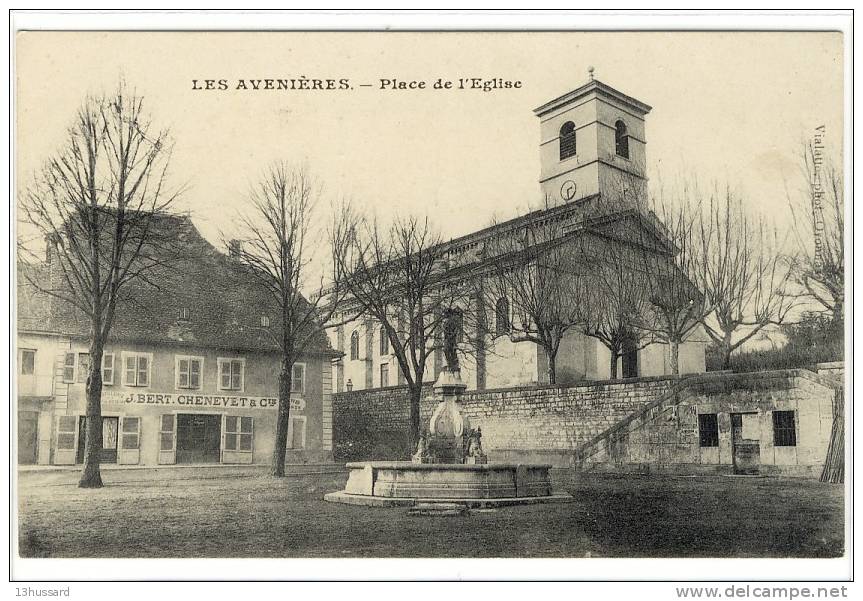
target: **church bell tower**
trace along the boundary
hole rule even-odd
[[[612,206],[633,205],[646,199],[646,154],[645,117],[652,107],[594,79],[592,66],[589,70],[589,81],[584,85],[536,108],[534,112],[540,120],[540,156],[541,164],[540,183],[543,201],[550,206],[585,200],[599,195],[598,204]]]

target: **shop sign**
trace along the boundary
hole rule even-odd
[[[108,391],[102,390],[102,403],[110,405],[150,405],[198,408],[251,408],[267,410],[276,410],[278,406],[278,398],[270,397],[232,396],[188,393],[161,393],[153,392],[141,393],[112,390]],[[291,411],[303,411],[306,404],[304,398],[291,398]]]

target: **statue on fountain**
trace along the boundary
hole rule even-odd
[[[474,429],[468,435],[467,449],[464,462],[466,464],[487,464],[488,460],[481,446],[481,439],[482,435],[481,428]]]
[[[425,432],[420,432],[419,438],[416,450],[411,459],[413,463],[431,463],[431,458],[428,451],[427,436]]]
[[[485,463],[485,456],[482,451],[480,441],[481,433],[472,429],[468,417],[462,414],[459,399],[466,386],[461,379],[457,347],[459,334],[462,327],[461,312],[456,309],[447,309],[443,315],[443,352],[446,359],[446,366],[440,373],[433,389],[440,400],[431,418],[427,437],[421,440],[411,460],[416,463]]]
[[[456,372],[460,371],[457,350],[457,343],[459,332],[462,326],[460,317],[462,313],[456,309],[449,308],[444,311],[443,322],[443,351],[446,362],[446,370],[452,372]]]

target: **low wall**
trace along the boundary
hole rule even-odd
[[[837,376],[840,380],[844,379],[844,362],[840,361],[832,362],[821,363],[816,365],[816,372],[821,375]]]
[[[592,382],[570,387],[529,387],[465,392],[462,398],[462,410],[469,418],[473,427],[481,427],[483,434],[483,447],[492,461],[542,461],[558,466],[570,465],[573,450],[605,431],[625,417],[666,393],[679,381],[680,377],[655,377]],[[407,459],[412,451],[408,443],[409,415],[408,392],[406,387],[392,387],[382,389],[333,394],[334,412],[334,449],[336,460]],[[421,424],[427,424],[437,403],[431,387],[424,387],[421,405]]]
[[[824,465],[833,426],[834,402],[842,402],[843,387],[833,378],[821,376],[807,370],[784,370],[780,371],[714,375],[707,374],[686,379],[672,391],[620,422],[611,429],[578,449],[575,455],[576,466],[585,470],[627,472],[672,472],[676,473],[733,472],[741,457],[736,455],[732,429],[732,414],[746,414],[748,423],[743,427],[745,442],[757,448],[755,469],[758,473],[818,477]],[[777,411],[791,411],[794,416],[794,444],[775,445],[773,413]],[[718,438],[714,444],[704,445],[699,436],[699,414],[716,415]]]

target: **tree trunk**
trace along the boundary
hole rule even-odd
[[[672,375],[679,375],[679,343],[673,340],[670,344],[671,349],[671,371]]]
[[[410,424],[409,440],[411,453],[415,449],[418,443],[420,434],[420,405],[422,393],[422,384],[419,383],[409,387],[409,402]]]
[[[548,364],[547,368],[548,384],[552,385],[556,384],[556,353],[552,354],[548,352]]]
[[[619,351],[611,351],[610,362],[609,366],[610,368],[610,379],[617,379],[618,375],[618,368]]]
[[[731,370],[731,355],[732,353],[730,345],[724,345],[721,347],[722,357],[722,370]]]
[[[279,378],[279,397],[275,441],[271,469],[271,475],[275,477],[284,477],[288,430],[289,425],[293,362],[283,356]]]
[[[85,437],[84,462],[82,474],[78,484],[82,488],[99,488],[103,486],[100,469],[100,455],[103,444],[103,436],[101,408],[102,377],[101,368],[103,350],[101,344],[95,343],[90,348],[90,366],[86,384]]]

